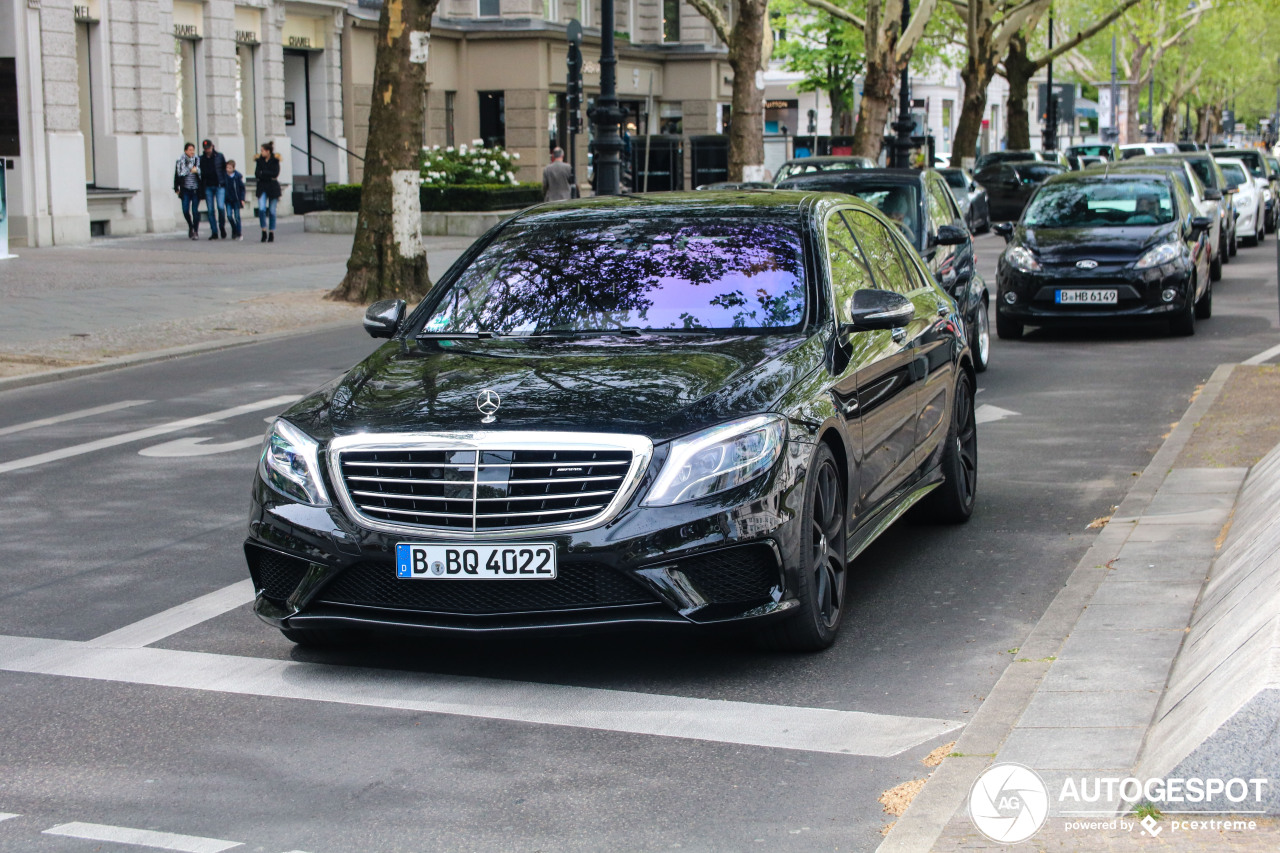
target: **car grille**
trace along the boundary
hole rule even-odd
[[[708,602],[717,604],[753,602],[768,598],[773,588],[781,584],[777,560],[772,549],[764,544],[727,549],[682,560],[674,566],[687,577]]]
[[[367,519],[386,524],[471,533],[512,529],[530,529],[592,520],[607,509],[632,472],[633,454],[630,450],[572,449],[396,449],[345,449],[338,454],[341,482],[354,510]]]
[[[250,569],[255,585],[267,598],[280,602],[286,601],[304,578],[311,565],[308,561],[267,550],[254,547],[248,549]]]
[[[362,562],[349,567],[325,587],[316,598],[317,602],[459,614],[498,614],[577,609],[654,603],[656,599],[615,569],[596,563],[562,563],[554,580],[521,582],[434,580],[402,580],[397,578],[394,563]]]

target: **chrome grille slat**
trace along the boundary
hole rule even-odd
[[[515,535],[522,531],[581,529],[611,518],[636,486],[653,449],[644,437],[588,434],[495,432],[457,435],[353,436],[335,440],[328,451],[340,501],[352,516],[370,528],[409,532],[421,530],[450,538]],[[581,445],[564,439],[577,437]]]

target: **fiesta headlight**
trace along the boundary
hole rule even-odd
[[[1148,250],[1135,264],[1135,269],[1146,269],[1174,262],[1179,256],[1179,247],[1173,243],[1165,243]]]
[[[1016,269],[1022,272],[1036,272],[1043,268],[1030,250],[1022,246],[1016,246],[1007,250],[1005,256],[1007,262]]]
[[[259,465],[259,473],[264,482],[273,489],[294,500],[314,506],[328,506],[330,502],[319,473],[319,444],[296,427],[282,419],[276,419],[265,437]]]
[[[642,505],[649,506],[670,506],[722,492],[748,482],[770,470],[781,454],[786,435],[786,420],[778,415],[759,415],[722,424],[672,442],[666,461]]]

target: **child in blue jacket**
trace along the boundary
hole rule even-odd
[[[225,199],[226,218],[232,227],[232,238],[236,240],[243,240],[240,211],[244,204],[246,197],[246,189],[242,173],[236,170],[236,164],[234,160],[227,160],[226,165],[227,177]]]

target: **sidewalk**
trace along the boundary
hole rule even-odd
[[[260,244],[257,224],[246,221],[244,241],[229,241],[189,240],[185,232],[125,238],[103,238],[84,246],[18,250],[16,259],[0,261],[0,378],[32,374],[53,369],[98,363],[113,358],[194,345],[210,345],[267,334],[359,323],[362,307],[323,301],[323,295],[342,280],[352,236],[304,233],[301,216],[281,220],[274,243]],[[439,276],[474,239],[465,237],[426,237],[430,274]]]
[[[1165,815],[1153,835],[1144,833],[1117,795],[1093,802],[1059,803],[1065,780],[1141,777],[1140,759],[1161,745],[1149,742],[1160,704],[1204,586],[1230,528],[1237,495],[1250,468],[1280,441],[1280,368],[1224,365],[1214,374],[1120,506],[1023,646],[1013,650],[1011,664],[952,751],[879,849],[884,853],[901,850],[969,851],[974,850],[1219,850],[1270,851],[1280,849],[1280,820],[1252,815],[1258,827],[1243,831],[1175,832]],[[1041,830],[1025,842],[1011,845],[992,842],[976,829],[967,812],[971,785],[988,766],[1012,762],[1031,768],[1041,776],[1049,792],[1049,816]],[[1130,821],[1129,829],[1081,828],[1080,822],[1108,822],[1119,815]],[[1280,786],[1280,768],[1269,767],[1272,785]],[[1177,815],[1180,820],[1215,816]]]

